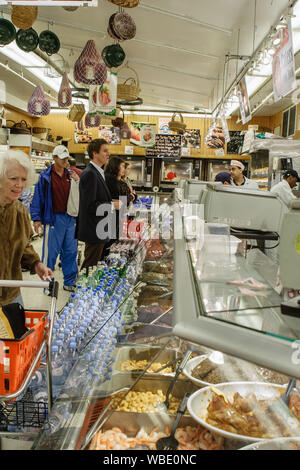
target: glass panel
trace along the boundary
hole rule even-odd
[[[192,163],[185,162],[173,163],[164,163],[162,178],[162,181],[173,182],[177,182],[181,179],[183,178],[190,179],[192,176]]]
[[[130,161],[130,164],[131,168],[129,177],[131,181],[144,181],[143,166],[142,162],[138,162]]]
[[[299,336],[287,326],[281,316],[280,309],[282,298],[275,290],[277,267],[262,252],[254,249],[247,259],[240,255],[221,254],[205,256],[205,250],[198,251],[189,249],[194,272],[201,314],[219,320],[235,324],[246,328],[289,339],[295,339]]]
[[[217,174],[221,172],[228,172],[229,174],[229,167],[230,161],[224,162],[216,161],[218,162],[211,162],[210,164],[209,181],[214,181]]]

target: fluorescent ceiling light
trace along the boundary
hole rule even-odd
[[[1,48],[0,52],[10,59],[14,61],[24,67],[31,73],[44,83],[50,88],[57,92],[58,92],[60,87],[61,81],[61,77],[47,77],[45,74],[45,69],[47,66],[47,62],[32,52],[27,53],[27,52],[22,51],[14,42]]]
[[[27,53],[23,51],[17,46],[15,42],[13,42],[1,48],[0,52],[17,63],[25,67],[31,66],[34,67],[38,67],[38,66],[42,67],[46,65],[46,62],[38,56],[32,52]]]
[[[153,116],[172,117],[174,113],[172,112],[166,112],[152,111],[154,112],[148,111],[129,111],[127,110],[123,112],[126,115],[135,114],[133,115]],[[202,113],[188,113],[182,112],[183,117],[208,117],[208,114]]]
[[[45,69],[38,69],[29,67],[25,68],[29,71],[43,82],[49,87],[54,90],[58,93],[58,92],[60,88],[62,78],[60,77],[49,77],[45,75],[44,70]]]

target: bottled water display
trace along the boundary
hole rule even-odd
[[[79,396],[91,390],[111,378],[112,367],[117,340],[117,336],[121,331],[123,324],[131,318],[129,312],[136,303],[135,295],[128,295],[132,290],[142,267],[142,261],[145,256],[145,250],[137,249],[134,257],[129,263],[126,257],[116,257],[110,256],[107,263],[102,261],[96,266],[80,274],[75,292],[70,295],[69,301],[60,314],[55,316],[53,325],[51,346],[52,390],[55,399],[62,391],[70,396]],[[47,386],[46,377],[38,369],[29,384],[35,401],[47,401]],[[133,243],[128,241],[129,249],[133,250]],[[53,424],[52,429],[56,429]]]

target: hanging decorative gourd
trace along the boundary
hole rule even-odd
[[[58,94],[58,106],[61,107],[67,107],[71,106],[72,102],[72,93],[68,78],[67,73],[65,72],[62,78],[62,80],[60,88]]]
[[[46,97],[44,92],[42,86],[38,85],[35,89],[31,97],[28,102],[27,107],[28,112],[32,115],[41,116],[45,116],[49,114],[50,112],[51,107],[50,102]]]
[[[95,127],[99,127],[101,122],[101,119],[99,114],[86,114],[85,119],[85,127],[90,128]]]
[[[88,85],[102,85],[106,81],[107,75],[107,68],[96,48],[95,41],[93,40],[88,40],[84,48],[79,57],[75,63],[74,68],[74,78],[77,82],[82,83]]]
[[[128,122],[124,122],[124,123],[120,130],[121,139],[123,140],[127,140],[131,138],[131,131],[127,123]]]

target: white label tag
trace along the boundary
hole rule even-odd
[[[94,67],[92,66],[86,66],[86,73],[85,75],[87,79],[92,80],[94,77]]]

